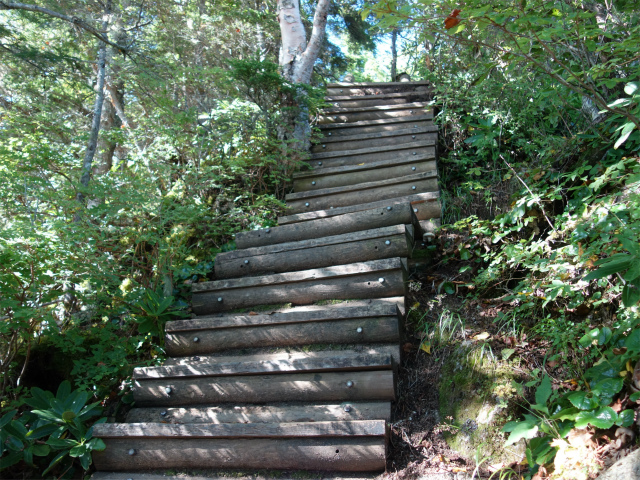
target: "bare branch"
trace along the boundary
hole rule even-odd
[[[124,54],[128,51],[129,47],[125,47],[112,42],[101,32],[87,23],[79,17],[65,15],[49,9],[35,5],[25,4],[0,0],[0,10],[19,10],[30,11],[40,13],[54,17],[70,23],[79,27],[91,34],[103,42],[115,48]]]

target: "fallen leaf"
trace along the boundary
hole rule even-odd
[[[487,332],[483,332],[479,334],[478,334],[473,338],[476,340],[485,340],[489,338],[490,336],[491,335]]]
[[[259,315],[259,314],[253,311],[251,311],[247,314],[250,316],[254,316]]]
[[[460,23],[460,19],[457,18],[461,10],[457,9],[453,9],[455,10],[445,19],[444,24],[446,29],[450,29],[454,27]]]
[[[414,346],[412,343],[408,342],[403,345],[403,350],[405,353],[409,353],[414,350]]]
[[[452,467],[451,470],[451,472],[455,473],[466,472],[467,470],[466,468],[462,467]]]
[[[431,354],[431,347],[430,342],[423,342],[420,347],[420,349],[424,351],[428,354]]]

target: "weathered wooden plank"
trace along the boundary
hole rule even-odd
[[[203,355],[169,358],[165,361],[165,365],[199,365],[220,362],[220,363],[241,361],[281,361],[283,360],[294,361],[311,358],[321,359],[335,356],[337,352],[344,354],[352,352],[362,355],[376,355],[391,356],[396,364],[400,364],[400,349],[399,344],[372,345],[360,345],[357,349],[339,350],[320,350],[308,352],[286,350],[276,353],[267,353],[261,352],[249,354],[245,351],[232,355]]]
[[[139,423],[105,423],[93,425],[93,436],[101,439],[114,438],[144,438],[148,439],[157,438],[189,439],[218,438],[305,438],[332,437],[384,437],[386,433],[385,421],[380,420],[355,420],[340,422],[331,421],[321,422],[261,423],[197,424]]]
[[[332,136],[352,136],[370,133],[388,131],[393,131],[397,129],[416,128],[423,126],[434,126],[433,121],[433,117],[431,113],[427,114],[403,117],[394,117],[390,118],[338,124],[321,124],[317,125],[325,137]]]
[[[411,161],[415,157],[409,156],[391,165],[392,161],[366,163],[359,165],[323,169],[309,172],[315,174],[294,180],[294,188],[296,192],[300,192],[352,185],[363,183],[376,182],[391,178],[396,178],[414,174],[435,171],[436,165],[435,160],[427,159]],[[341,172],[327,174],[326,170],[338,170],[345,169]],[[380,164],[384,164],[390,165],[381,168]],[[366,168],[372,164],[374,168]]]
[[[394,129],[365,133],[361,133],[353,135],[334,135],[334,131],[327,131],[325,136],[319,140],[317,145],[335,143],[341,143],[357,141],[368,139],[376,139],[406,135],[415,135],[427,133],[438,133],[439,127],[431,123],[423,122],[415,124],[402,124],[396,125]],[[339,130],[344,131],[344,128]]]
[[[130,471],[110,472],[97,471],[92,474],[90,480],[229,480],[229,474],[216,475],[203,473],[196,475],[193,474],[193,469],[190,467],[188,477],[181,473],[175,471],[175,475],[147,473],[149,472]],[[245,475],[237,474],[232,477],[236,480],[269,480],[272,478],[268,475],[245,474]],[[346,477],[341,475],[331,475],[327,480],[371,480],[370,474],[366,473],[366,477],[357,477],[350,473]],[[298,475],[294,474],[292,475],[278,475],[279,480],[298,480]]]
[[[289,194],[287,200],[287,213],[292,214],[336,208],[407,196],[413,193],[433,192],[438,190],[437,172],[435,170],[422,173],[373,182],[369,182],[353,185]]]
[[[376,105],[361,107],[330,107],[323,109],[321,116],[325,116],[335,114],[344,114],[368,112],[386,112],[402,110],[408,110],[427,109],[433,107],[427,102],[415,102],[411,103],[404,103],[397,105],[381,105],[383,106]]]
[[[137,406],[181,406],[218,403],[261,403],[294,401],[299,402],[329,402],[391,400],[395,400],[394,370],[376,370],[370,371],[316,373],[269,374],[261,375],[209,377],[198,378],[194,377],[133,381],[133,395]]]
[[[364,209],[339,215],[331,215],[326,218],[320,218],[300,224],[293,223],[266,229],[244,232],[236,234],[236,246],[241,249],[276,244],[292,241],[299,241],[354,232],[361,230],[377,228],[402,224],[412,224],[416,221],[414,211],[407,200],[402,204],[396,204],[391,210],[387,210],[385,206],[373,206],[368,209]]]
[[[421,108],[412,109],[408,108],[406,109],[382,110],[378,111],[374,110],[358,112],[340,113],[333,113],[329,115],[319,117],[318,124],[334,124],[351,123],[369,120],[397,118],[398,117],[409,117],[422,116],[427,109]]]
[[[367,154],[372,154],[378,152],[393,152],[398,150],[417,149],[424,147],[429,147],[434,145],[436,140],[435,137],[428,141],[418,141],[406,142],[399,145],[392,145],[381,147],[375,147],[363,148],[352,150],[342,150],[335,152],[329,152],[313,153],[309,162],[314,168],[318,166],[318,161],[325,161],[332,158],[354,156],[361,157]]]
[[[236,469],[297,469],[343,471],[376,471],[383,470],[385,466],[385,440],[380,437],[341,437],[335,438],[283,439],[138,439],[134,441],[127,439],[105,439],[106,450],[93,453],[94,464],[98,470],[124,471],[146,469],[191,468],[195,465],[201,469],[215,468]]]
[[[179,356],[206,354],[231,349],[283,346],[298,346],[316,344],[339,344],[393,342],[400,342],[399,323],[397,317],[368,317],[366,318],[312,322],[249,326],[241,328],[234,328],[203,330],[196,332],[167,333],[165,339],[165,348],[168,355]]]
[[[361,94],[351,95],[344,94],[325,96],[325,101],[329,103],[337,101],[347,101],[361,99],[382,100],[392,98],[401,99],[408,96],[417,95],[424,95],[425,91],[418,91],[412,90],[410,91],[388,93]]]
[[[434,146],[417,146],[410,144],[394,147],[382,147],[376,151],[375,150],[368,153],[357,153],[360,151],[350,151],[348,155],[343,156],[339,155],[334,157],[308,161],[307,164],[315,171],[319,172],[324,168],[332,168],[349,165],[354,166],[361,164],[397,160],[403,162],[411,160],[417,161],[424,160],[428,160],[436,158],[436,150]]]
[[[363,88],[393,89],[399,87],[403,89],[413,89],[418,87],[427,86],[427,87],[432,84],[426,80],[414,80],[416,81],[408,80],[410,81],[386,82],[335,82],[327,84],[328,89],[336,89]]]
[[[335,216],[339,216],[372,209],[390,209],[387,211],[393,211],[398,205],[402,205],[407,202],[430,202],[440,205],[437,201],[440,192],[427,192],[423,193],[366,203],[331,209],[308,212],[278,217],[278,223],[281,225],[288,225],[303,222],[302,229],[308,221],[315,221],[319,219],[328,219]]]
[[[367,305],[352,306],[351,302],[335,305],[329,305],[313,310],[304,309],[300,307],[282,311],[264,312],[248,314],[222,314],[198,317],[192,319],[171,321],[166,323],[165,330],[169,333],[189,332],[193,333],[202,330],[237,328],[263,326],[282,325],[294,323],[316,322],[342,320],[360,319],[372,317],[397,316],[398,312],[397,305],[390,303],[382,303],[378,302]]]
[[[432,170],[436,168],[435,160],[426,159],[421,156],[408,155],[408,156],[363,163],[361,164],[337,166],[333,167],[317,166],[317,164],[311,164],[309,169],[297,172],[293,176],[294,180],[307,179],[311,179],[314,177],[329,175],[341,175],[373,169],[414,164],[414,163],[423,162],[427,160],[431,162],[433,166]]]
[[[438,133],[409,133],[401,135],[390,136],[358,140],[354,140],[347,142],[323,142],[312,147],[311,150],[312,154],[333,152],[350,151],[375,147],[385,147],[402,145],[413,142],[421,142],[427,145],[435,145],[438,138]]]
[[[318,239],[300,241],[231,252],[227,255],[216,257],[215,268],[216,278],[222,279],[253,275],[294,271],[389,258],[400,257],[410,257],[414,239],[407,240],[406,227],[402,226],[386,227],[387,232],[381,232],[377,229]],[[366,237],[367,232],[372,238]]]
[[[250,361],[242,360],[235,362],[219,362],[197,365],[174,365],[155,367],[139,367],[134,369],[133,378],[140,382],[148,380],[179,378],[192,378],[276,374],[283,374],[303,372],[327,372],[393,369],[393,362],[391,356],[378,355],[372,356],[354,355],[350,352],[345,354],[335,352],[334,356],[326,358],[309,358],[297,360],[268,360]]]
[[[374,95],[348,96],[346,98],[340,99],[341,96],[325,97],[325,102],[332,104],[335,107],[362,107],[374,105],[394,105],[406,103],[421,102],[429,100],[431,96],[428,92],[406,92],[393,94],[401,96],[392,97],[388,95]]]
[[[134,408],[129,411],[126,418],[128,423],[163,422],[185,424],[204,423],[208,424],[231,423],[277,423],[300,422],[342,421],[359,420],[381,420],[390,421],[391,406],[390,402],[346,402],[342,404],[289,404],[225,406],[184,407],[168,408]]]

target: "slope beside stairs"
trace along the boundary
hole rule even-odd
[[[427,82],[329,84],[326,99],[329,104],[319,119],[323,142],[312,146],[309,168],[294,175],[294,193],[287,195],[287,211],[275,227],[236,234],[237,250],[219,254],[215,262],[216,280],[193,285],[193,318],[166,324],[166,350],[170,357],[163,367],[136,368],[133,376],[135,405],[125,422],[95,425],[93,435],[103,439],[108,448],[94,454],[94,480],[152,478],[144,472],[162,470],[261,469],[363,472],[384,470],[391,405],[395,398],[395,370],[401,359],[400,343],[405,306],[406,263],[416,242],[431,236],[440,216],[436,170],[437,130],[433,123]]]

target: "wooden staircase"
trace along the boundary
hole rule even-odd
[[[368,472],[384,470],[391,405],[395,398],[396,367],[401,360],[400,344],[408,261],[416,242],[432,235],[440,214],[436,167],[437,131],[426,103],[430,92],[425,81],[400,83],[329,84],[326,98],[331,105],[320,118],[323,142],[313,146],[308,169],[294,175],[295,193],[287,195],[288,215],[278,218],[278,226],[236,235],[237,250],[218,254],[215,263],[216,280],[193,285],[192,307],[196,318],[166,324],[166,351],[171,358],[161,367],[136,368],[133,378],[136,407],[129,412],[126,423],[95,425],[94,436],[103,439],[108,448],[92,455],[97,471],[93,479],[135,479],[139,472],[168,469],[288,469]]]

